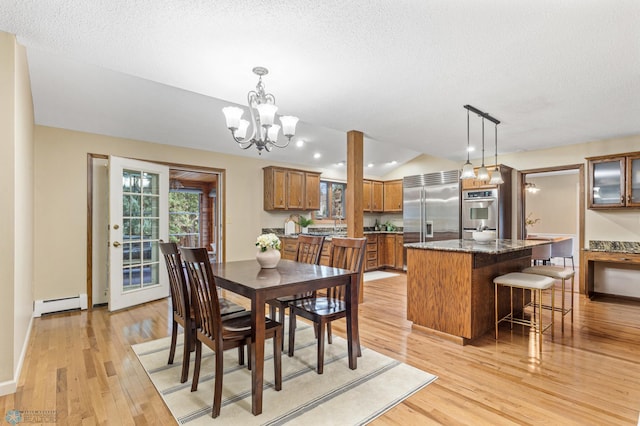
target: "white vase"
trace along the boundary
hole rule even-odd
[[[262,268],[275,268],[280,260],[281,256],[280,251],[269,247],[266,251],[261,251],[259,248],[256,255],[256,259]]]

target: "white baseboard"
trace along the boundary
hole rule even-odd
[[[22,348],[19,360],[18,361],[13,380],[2,382],[0,382],[0,396],[11,394],[16,392],[18,382],[29,345],[31,332],[33,323],[33,315],[30,321]]]
[[[83,293],[73,297],[49,300],[38,300],[34,302],[34,310],[33,317],[39,317],[43,314],[75,309],[87,310],[87,294]]]

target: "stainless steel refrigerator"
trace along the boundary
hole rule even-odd
[[[403,217],[404,243],[426,242],[461,238],[460,213],[461,204],[459,170],[440,172],[404,177],[403,182]],[[406,270],[406,252],[404,266]]]

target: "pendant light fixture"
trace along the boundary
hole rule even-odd
[[[504,183],[497,164],[497,125],[501,123],[499,120],[484,112],[470,105],[464,105],[464,108],[467,109],[467,136],[468,140],[467,157],[467,162],[464,164],[461,177],[463,179],[476,179],[479,181],[489,181],[489,184],[494,184],[496,185]],[[477,177],[475,174],[472,166],[469,160],[469,111],[473,112],[482,118],[482,163],[477,172]],[[485,161],[484,130],[484,122],[485,118],[495,124],[495,168],[490,178],[487,168],[484,163]]]
[[[489,176],[487,168],[485,167],[484,158],[485,149],[484,138],[484,116],[482,119],[482,162],[481,166],[478,170],[477,176],[477,180],[484,181],[489,180]]]
[[[467,109],[467,161],[463,166],[461,175],[459,179],[475,179],[476,175],[472,164],[469,159],[470,148],[469,117],[469,109]]]
[[[497,122],[495,125],[495,168],[493,172],[492,173],[489,183],[492,184],[496,185],[504,183],[501,173],[498,166],[497,157]]]

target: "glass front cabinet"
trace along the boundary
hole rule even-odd
[[[634,208],[640,207],[640,152],[612,156],[594,157],[587,158],[588,162],[589,192],[589,209]]]

